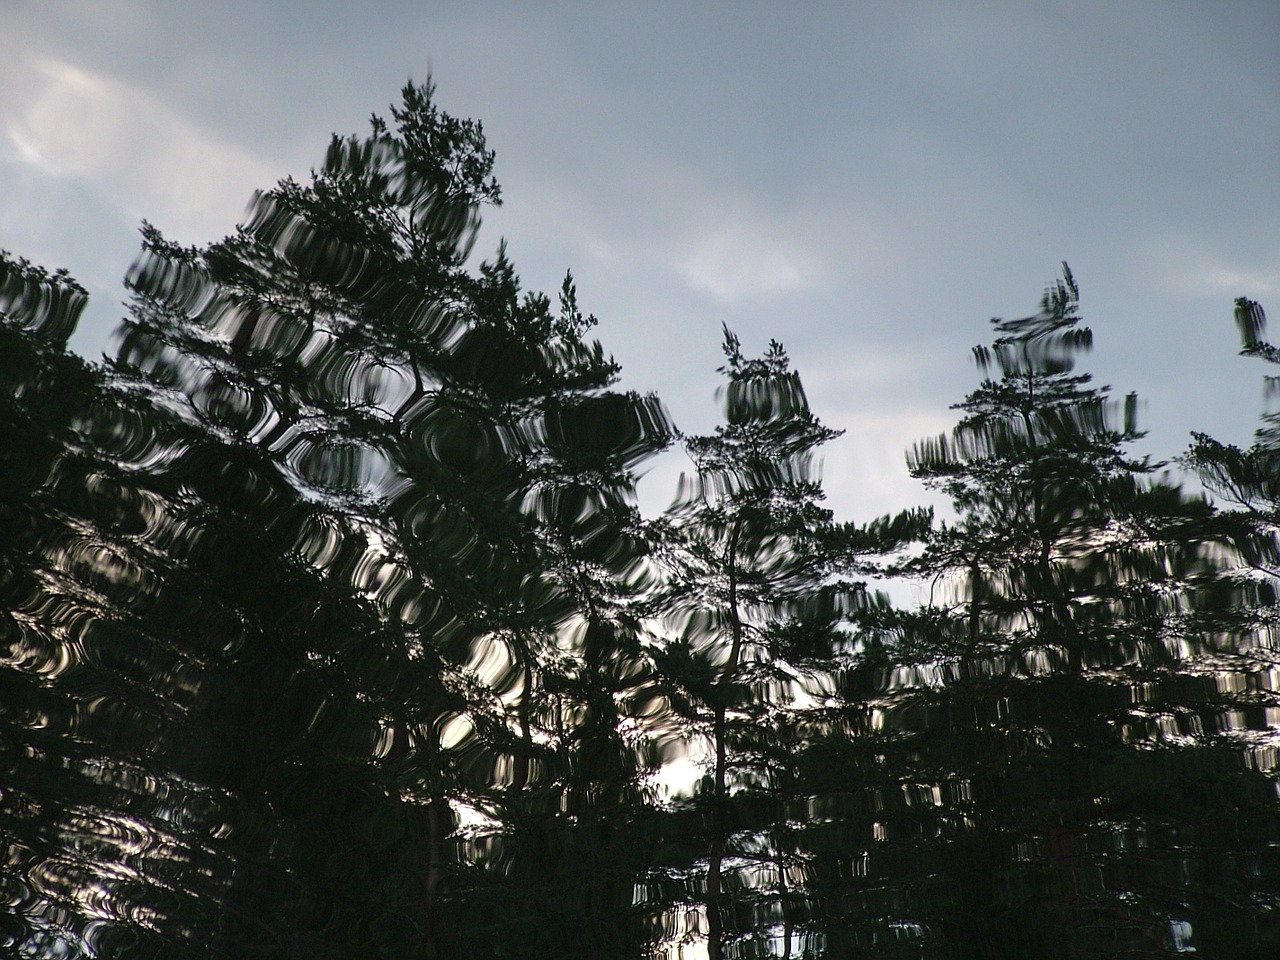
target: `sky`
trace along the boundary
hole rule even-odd
[[[1231,314],[1235,296],[1257,299],[1280,321],[1280,4],[1274,0],[1075,2],[650,2],[338,0],[0,0],[0,247],[49,267],[67,267],[93,294],[73,347],[94,359],[110,348],[143,218],[183,244],[210,242],[231,232],[255,190],[318,166],[331,133],[367,133],[370,113],[386,115],[406,80],[434,79],[441,108],[483,122],[505,203],[486,213],[476,251],[491,255],[502,238],[526,287],[554,292],[572,269],[583,309],[599,317],[598,337],[623,367],[623,387],[660,394],[680,428],[692,434],[714,427],[722,324],[756,355],[774,338],[786,344],[818,416],[847,433],[825,450],[825,487],[839,519],[862,520],[934,500],[907,474],[905,450],[955,424],[954,404],[979,383],[969,349],[990,340],[989,318],[1029,315],[1066,260],[1077,278],[1096,349],[1083,368],[1120,393],[1139,393],[1148,452],[1163,459],[1185,450],[1191,429],[1247,444],[1262,408],[1262,365],[1240,359]],[[640,489],[646,513],[669,502],[682,461],[670,455],[656,463]]]

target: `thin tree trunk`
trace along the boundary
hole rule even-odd
[[[441,801],[434,797],[428,804],[426,813],[427,819],[428,866],[424,887],[425,904],[424,915],[424,960],[439,960],[439,951],[437,921],[438,896],[442,870],[440,851],[441,841],[440,820],[438,806]]]
[[[714,794],[711,815],[711,843],[708,864],[706,906],[708,921],[708,960],[723,960],[723,926],[720,908],[722,893],[722,870],[727,838],[726,806],[727,798],[726,780],[727,758],[726,731],[726,704],[720,698],[714,708],[713,734],[715,749]],[[721,676],[721,694],[726,697],[737,670],[743,639],[743,629],[738,602],[738,586],[736,572],[736,558],[742,523],[740,518],[735,522],[726,551],[726,561],[729,591],[729,611],[732,640],[729,659]]]
[[[722,948],[723,934],[720,910],[722,864],[726,841],[726,826],[724,822],[725,769],[726,763],[725,730],[725,707],[719,704],[715,707],[714,722],[714,734],[716,754],[714,790],[711,814],[711,843],[708,866],[706,901],[708,924],[708,960],[722,960]]]

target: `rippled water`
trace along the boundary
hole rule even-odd
[[[982,531],[936,533],[909,576],[929,581],[929,604],[895,611],[830,575],[822,551],[838,540],[851,555],[906,535],[920,517],[844,534],[810,502],[811,448],[824,438],[780,349],[756,361],[729,354],[726,432],[686,441],[708,469],[661,525],[642,525],[631,506],[632,470],[673,434],[658,401],[610,391],[614,367],[583,338],[577,307],[519,298],[509,266],[466,280],[459,264],[472,214],[380,141],[334,144],[325,195],[284,187],[260,198],[242,234],[197,254],[153,234],[129,282],[135,298],[118,358],[98,368],[64,351],[84,297],[73,283],[6,261],[0,309],[0,943],[15,957],[686,957],[1067,958],[1280,956],[1280,828],[1276,605],[1262,544],[1171,490],[1125,485],[1114,457],[1088,477],[1088,497],[1124,505],[1104,514],[1082,503],[1081,452],[1111,421],[1102,402],[916,448],[917,464],[1031,448],[1038,432],[1080,441],[1072,457],[981,480],[1010,492],[985,502]],[[401,204],[442,247],[416,252],[408,225],[351,214],[344,188],[389,170]],[[674,795],[660,788],[662,770],[691,755],[707,774]],[[744,436],[776,453],[730,470],[724,463]],[[1053,552],[1018,540],[1031,518],[1057,527]],[[1021,361],[1061,366],[1064,347],[1041,337]]]

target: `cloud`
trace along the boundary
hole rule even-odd
[[[793,293],[812,286],[821,275],[821,265],[815,257],[805,251],[792,235],[794,231],[753,218],[735,218],[700,235],[692,243],[680,268],[680,273],[691,288],[722,303],[729,304],[761,297],[772,297]]]
[[[197,240],[225,234],[241,214],[254,189],[271,185],[280,175],[243,148],[213,136],[146,90],[56,59],[41,59],[10,67],[6,87],[27,90],[26,96],[12,98],[0,111],[0,127],[15,159],[54,176],[79,179],[136,218],[144,215],[169,230]]]
[[[949,514],[946,497],[926,490],[921,482],[910,477],[905,456],[916,442],[950,432],[957,419],[946,410],[893,409],[886,406],[878,409],[872,407],[821,414],[825,424],[847,428],[847,433],[822,450],[824,487],[839,519],[863,521],[920,505],[931,505],[942,514]]]
[[[1269,251],[1251,251],[1243,256],[1221,243],[1216,244],[1183,236],[1153,238],[1143,245],[1135,257],[1134,269],[1146,287],[1161,294],[1201,297],[1274,296],[1280,289],[1280,249]]]

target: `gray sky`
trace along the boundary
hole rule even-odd
[[[926,501],[902,459],[909,444],[954,424],[953,404],[978,382],[968,348],[989,341],[988,317],[1030,314],[1064,258],[1073,267],[1097,347],[1087,369],[1120,392],[1140,393],[1152,453],[1180,453],[1192,428],[1247,443],[1261,405],[1261,366],[1236,359],[1232,298],[1258,298],[1280,322],[1280,4],[1273,0],[1078,2],[590,3],[285,0],[0,0],[0,247],[79,276],[95,297],[75,347],[94,357],[108,348],[142,217],[183,243],[203,243],[229,233],[253,191],[318,164],[331,132],[365,134],[370,112],[385,114],[406,79],[433,76],[444,109],[483,121],[504,190],[505,206],[487,215],[477,250],[490,253],[502,236],[526,286],[554,291],[570,267],[604,344],[624,366],[624,386],[659,392],[682,428],[694,433],[714,425],[721,323],[729,323],[753,354],[775,337],[787,344],[820,417],[848,433],[826,451],[827,490],[840,517],[859,520]],[[647,508],[667,502],[681,464],[665,459],[642,488]]]

